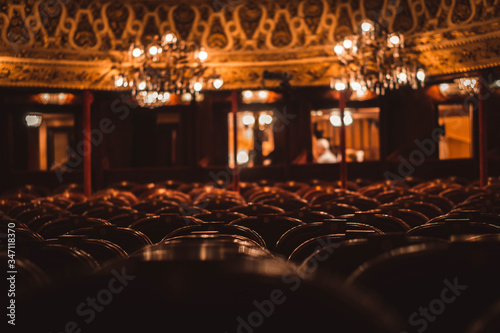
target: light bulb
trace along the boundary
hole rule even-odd
[[[220,78],[218,78],[213,81],[213,85],[215,89],[220,89],[223,85],[224,83],[222,79]]]
[[[349,112],[345,112],[344,115],[344,125],[347,126],[351,125],[353,123],[353,119],[351,113]],[[339,118],[340,120],[340,117]]]
[[[339,55],[343,54],[344,50],[344,47],[340,44],[336,44],[334,48],[334,52],[338,55]]]
[[[198,57],[201,62],[203,62],[208,58],[208,54],[205,50],[204,48],[201,48],[199,52]]]
[[[401,39],[399,35],[397,34],[391,34],[388,38],[388,46],[390,47],[394,47],[399,45],[401,41]]]
[[[181,101],[184,102],[191,102],[193,97],[190,93],[185,93],[181,95]]]
[[[255,123],[255,119],[253,115],[249,114],[247,114],[242,117],[242,121],[244,125],[249,126],[253,125]]]
[[[335,90],[340,91],[342,91],[346,89],[346,84],[342,82],[336,82],[335,85]]]
[[[115,77],[115,85],[116,87],[120,87],[124,86],[125,82],[124,77],[121,75],[119,75]]]
[[[244,164],[248,162],[249,160],[249,156],[247,152],[243,150],[240,150],[237,155],[237,163],[240,164]]]
[[[441,84],[440,84],[439,88],[441,91],[442,92],[446,92],[449,88],[449,84],[445,83]]]
[[[262,125],[268,125],[272,123],[273,119],[274,118],[270,115],[266,114],[261,114],[259,117],[259,124]]]
[[[343,47],[346,49],[350,49],[353,45],[353,44],[352,40],[348,39],[345,39],[343,42]]]
[[[402,82],[406,82],[407,80],[407,74],[405,73],[400,73],[398,76],[399,81]]]
[[[42,116],[34,114],[29,114],[25,116],[25,120],[26,126],[31,127],[38,127],[41,125],[42,121]]]
[[[364,86],[363,88],[356,91],[358,97],[363,97],[366,93],[366,89]]]
[[[340,127],[341,125],[341,120],[339,115],[335,114],[330,116],[330,123],[335,127]]]
[[[138,89],[141,90],[145,90],[146,86],[146,82],[145,81],[141,81],[138,85]]]
[[[203,84],[200,82],[196,82],[193,86],[193,87],[196,92],[200,92],[203,88]]]
[[[247,90],[243,92],[243,95],[244,99],[248,99],[247,100],[252,98],[253,96],[253,92],[249,90]]]
[[[362,31],[367,32],[368,32],[374,29],[373,23],[370,22],[372,21],[366,20],[361,24],[361,27]]]
[[[137,58],[141,56],[143,52],[141,48],[137,47],[133,49],[132,54],[134,58]]]
[[[350,83],[350,88],[351,86],[352,90],[357,91],[361,89],[361,84],[359,82],[355,81]]]
[[[420,69],[418,70],[416,75],[418,80],[422,82],[425,80],[425,71],[422,69]]]
[[[160,53],[161,53],[161,49],[160,49],[155,45],[154,45],[149,48],[149,54],[153,56],[155,56]]]
[[[163,39],[163,42],[166,44],[172,44],[176,42],[177,40],[177,39],[174,33],[166,33]]]
[[[266,91],[259,91],[258,95],[260,99],[266,99],[268,96],[268,92]]]

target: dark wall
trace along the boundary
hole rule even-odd
[[[98,129],[102,119],[109,119],[114,130],[104,134],[102,140],[93,147],[92,157],[94,189],[101,188],[112,180],[128,176],[137,180],[172,178],[200,180],[207,178],[208,170],[220,168],[224,169],[227,164],[228,131],[227,116],[231,109],[230,92],[207,93],[203,102],[190,105],[165,107],[160,110],[142,109],[131,103],[128,95],[109,92],[95,92],[92,107],[92,129]],[[376,106],[381,107],[380,122],[381,151],[382,161],[370,167],[366,164],[350,166],[351,176],[365,175],[369,178],[380,178],[384,170],[398,170],[398,155],[407,158],[417,147],[414,141],[429,138],[436,125],[436,104],[444,101],[436,97],[436,88],[426,88],[415,91],[407,88],[392,92],[367,102],[348,102],[351,107]],[[284,178],[313,177],[336,179],[337,169],[324,166],[299,165],[312,160],[310,111],[319,108],[338,107],[338,101],[328,87],[320,88],[295,88],[288,97],[270,106],[279,112],[277,124],[281,130],[275,132],[276,148],[275,167],[266,169],[245,170],[242,177]],[[37,172],[28,175],[30,164],[30,154],[28,148],[28,130],[21,122],[27,106],[21,103],[6,103],[5,96],[17,95],[19,101],[35,92],[21,89],[0,91],[0,168],[2,172],[3,188],[27,181],[34,181],[45,173]],[[171,165],[157,157],[156,140],[160,135],[156,123],[157,112],[170,112],[179,114],[180,118],[175,160]],[[483,101],[488,115],[488,149],[491,163],[490,174],[497,175],[500,156],[500,94],[496,92]],[[414,172],[419,175],[443,175],[459,172],[477,178],[477,164],[470,162],[462,162],[463,168],[455,170],[449,168],[452,162],[434,163],[438,150],[426,159],[426,163]],[[65,111],[75,113],[76,142],[82,141],[81,123],[82,105],[78,104]],[[30,111],[41,111],[48,110],[47,106],[30,104]],[[67,181],[79,180],[78,171],[72,176]],[[6,181],[14,172],[18,175]]]

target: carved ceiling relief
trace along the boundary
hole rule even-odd
[[[44,59],[69,62],[78,61],[65,69],[80,66],[82,62],[89,61],[87,71],[97,70],[102,78],[102,67],[110,68],[126,59],[129,44],[134,41],[146,41],[148,36],[158,35],[168,30],[175,30],[181,39],[198,41],[209,50],[211,61],[232,66],[231,62],[252,63],[260,74],[265,68],[257,62],[267,62],[274,69],[289,66],[284,62],[292,60],[301,62],[293,68],[293,73],[304,79],[297,84],[324,84],[337,65],[334,60],[328,60],[333,43],[347,34],[352,34],[364,17],[376,20],[390,31],[405,32],[407,46],[422,50],[421,60],[432,75],[462,71],[476,67],[473,57],[464,55],[464,44],[471,46],[479,42],[495,45],[500,38],[500,0],[360,0],[219,0],[219,6],[184,2],[174,5],[158,0],[144,2],[137,0],[116,0],[50,1],[40,0],[12,1],[0,0],[0,55],[8,62],[30,64],[30,59]],[[485,53],[480,60],[488,59],[492,64],[499,62],[500,54],[480,47],[476,48]],[[248,75],[237,80],[230,76],[224,78],[228,87],[246,82],[251,85]],[[0,77],[0,85],[19,85],[20,81]],[[113,88],[110,73],[101,84],[102,88]],[[55,80],[67,84],[58,71]],[[31,84],[44,86],[47,82],[39,81]],[[35,80],[40,76],[24,76]],[[325,73],[324,65],[331,69]],[[313,68],[322,68],[316,73]],[[0,64],[0,69],[8,65]]]

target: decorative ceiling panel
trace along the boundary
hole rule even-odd
[[[298,86],[327,85],[330,77],[338,72],[340,64],[335,60],[333,45],[344,36],[352,33],[364,18],[375,20],[390,32],[397,31],[405,34],[407,47],[417,52],[420,61],[427,69],[429,75],[456,73],[500,65],[500,0],[361,0],[283,0],[277,1],[269,0],[159,1],[25,0],[0,0],[0,85],[56,88],[114,90],[112,77],[127,68],[127,52],[131,42],[146,42],[156,35],[172,29],[183,39],[197,41],[209,51],[209,65],[223,75],[226,89],[258,87],[264,70],[289,72],[293,77],[290,84]]]

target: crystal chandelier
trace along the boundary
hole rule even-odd
[[[423,86],[425,78],[425,72],[415,59],[404,53],[404,35],[396,33],[387,34],[371,20],[366,19],[362,22],[358,34],[345,37],[343,41],[334,46],[334,51],[337,57],[344,66],[344,73],[339,77],[331,79],[331,88],[340,91],[349,88],[356,92],[359,97],[363,96],[368,89],[382,95],[389,89],[397,89],[401,86],[409,85],[414,89]]]
[[[224,83],[221,77],[214,72],[207,78],[203,77],[207,69],[205,65],[208,55],[205,49],[192,42],[186,42],[178,39],[175,33],[167,32],[160,38],[156,35],[148,46],[137,43],[131,44],[129,51],[129,58],[131,65],[130,74],[121,73],[115,77],[115,88],[130,88],[139,106],[153,108],[165,105],[169,103],[173,95],[181,95],[183,100],[189,101],[204,89],[206,84],[212,84],[215,89],[220,89]]]

